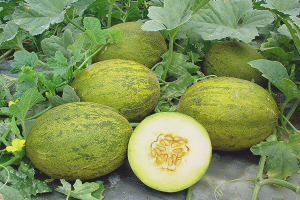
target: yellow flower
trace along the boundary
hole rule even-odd
[[[24,146],[25,146],[25,141],[27,140],[21,139],[23,140],[18,139],[14,139],[12,142],[12,146],[8,146],[6,147],[6,151],[10,152],[21,151]]]
[[[9,101],[8,105],[9,107],[13,104],[14,104],[19,101],[18,98],[15,102],[13,101]]]

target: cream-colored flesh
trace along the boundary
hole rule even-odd
[[[140,180],[150,187],[161,191],[170,192],[180,191],[189,187],[201,179],[205,173],[210,163],[212,149],[209,137],[205,129],[194,119],[184,114],[172,112],[167,112],[163,113],[157,113],[148,117],[137,126],[132,135],[129,142],[128,154],[129,162],[134,172]],[[162,152],[167,152],[169,158],[175,162],[179,160],[181,161],[175,165],[170,161],[168,168],[167,163],[157,162],[157,158],[152,151],[161,144],[159,144],[160,140],[165,138],[169,135],[173,135],[173,139],[177,137],[182,139],[181,142],[174,142],[173,148],[170,147],[173,145],[161,145],[172,150],[165,151],[161,148]],[[175,149],[176,145],[182,148],[182,150],[185,154],[181,155],[179,151]],[[175,151],[176,157],[170,155],[172,155],[171,151]]]

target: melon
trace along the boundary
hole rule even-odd
[[[143,22],[126,22],[119,24],[110,27],[110,29],[118,29],[122,36],[122,42],[109,44],[105,49],[101,51],[93,57],[93,61],[97,62],[110,59],[121,59],[132,60],[140,63],[150,68],[152,67],[161,60],[161,56],[167,51],[167,47],[165,39],[159,31],[143,31],[142,28]]]
[[[258,84],[264,87],[267,85],[267,79],[263,77],[260,71],[252,67],[248,62],[258,59],[263,59],[264,57],[255,49],[251,46],[247,44],[242,42],[232,41],[224,41],[214,45],[206,52],[202,62],[202,67],[201,65],[202,72],[206,75],[212,75],[228,77],[233,77],[253,81]]]
[[[151,115],[145,118],[134,130],[128,144],[128,157],[129,163],[133,171],[140,180],[147,186],[159,191],[168,192],[177,192],[185,189],[191,186],[197,182],[203,177],[209,166],[211,160],[212,150],[210,139],[208,133],[202,125],[190,116],[176,112],[159,112]]]
[[[74,102],[61,105],[53,108],[47,111],[39,117],[35,121],[30,129],[26,142],[26,155],[39,170],[50,177],[57,179],[64,179],[70,181],[78,179],[85,180],[96,178],[112,172],[123,164],[127,159],[127,151],[129,139],[132,133],[132,129],[127,119],[121,115],[118,111],[107,106],[90,102]]]
[[[158,103],[160,96],[160,87],[158,79],[154,73],[148,68],[141,64],[134,61],[118,59],[112,59],[95,63],[85,69],[78,74],[71,85],[75,90],[81,101],[87,102],[86,101],[98,103],[106,105],[116,109],[120,112],[131,122],[138,122],[153,112],[154,109]]]
[[[279,111],[276,103],[272,96],[262,87],[255,83],[246,80],[230,77],[218,77],[214,78],[209,78],[198,82],[186,90],[180,99],[178,105],[178,112],[186,114],[194,118],[205,127],[209,134],[212,144],[214,150],[227,151],[237,151],[247,149],[267,138],[277,126],[279,115]]]

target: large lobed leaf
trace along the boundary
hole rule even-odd
[[[275,135],[271,135],[266,142],[262,142],[252,147],[251,150],[255,156],[256,155],[267,156],[266,164],[265,169],[269,178],[277,178],[285,180],[289,176],[290,176],[294,173],[298,173],[299,171],[298,159],[300,156],[300,133],[296,133],[289,136],[288,141],[278,141]]]
[[[71,7],[75,8],[79,15],[82,15],[83,11],[88,7],[89,3],[93,3],[95,0],[47,0],[25,0],[25,2],[20,3],[19,7],[16,7],[12,17],[14,22],[24,29],[28,31],[32,35],[37,35],[41,33],[49,28],[51,24],[56,24],[61,22],[64,20],[64,16],[66,12],[66,9]]]
[[[172,30],[182,25],[188,21],[191,17],[192,13],[191,8],[193,4],[193,1],[189,0],[165,0],[164,3],[164,7],[159,7],[153,6],[149,7],[148,12],[149,12],[148,16],[151,20],[147,21],[142,27],[143,30],[150,31],[154,31],[167,29],[168,30]]]
[[[298,0],[266,0],[265,3],[267,4],[262,4],[260,5],[266,8],[268,8],[271,10],[279,11],[280,12],[288,15],[295,16],[299,15],[300,9],[300,5]]]
[[[237,39],[247,43],[251,42],[258,34],[257,27],[262,27],[267,25],[271,23],[274,19],[270,11],[264,10],[253,10],[252,0],[217,0],[215,1],[211,1],[204,6],[204,7],[194,14],[187,24],[193,28],[195,32],[201,33],[202,39],[209,40],[222,39],[228,37]],[[242,19],[242,22],[239,26],[239,23]]]
[[[34,177],[35,173],[34,168],[30,167],[22,162],[18,169],[19,170],[17,170],[10,166],[7,167],[9,174],[7,172],[3,167],[0,171],[0,179],[3,183],[4,182],[8,180],[7,184],[7,188],[4,188],[6,194],[11,194],[10,199],[19,199],[20,196],[24,197],[21,199],[31,199],[31,195],[36,195],[40,193],[45,193],[50,192],[52,191],[50,187],[44,182],[39,180],[34,179]],[[18,191],[18,193],[13,193],[14,191]]]

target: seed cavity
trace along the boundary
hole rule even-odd
[[[163,169],[170,170],[172,171],[176,169],[176,167],[180,165],[181,162],[183,157],[186,156],[189,151],[189,147],[187,146],[188,140],[179,136],[175,136],[174,137],[172,133],[168,134],[160,134],[157,138],[151,145],[151,150],[150,154],[153,159],[155,164]]]

